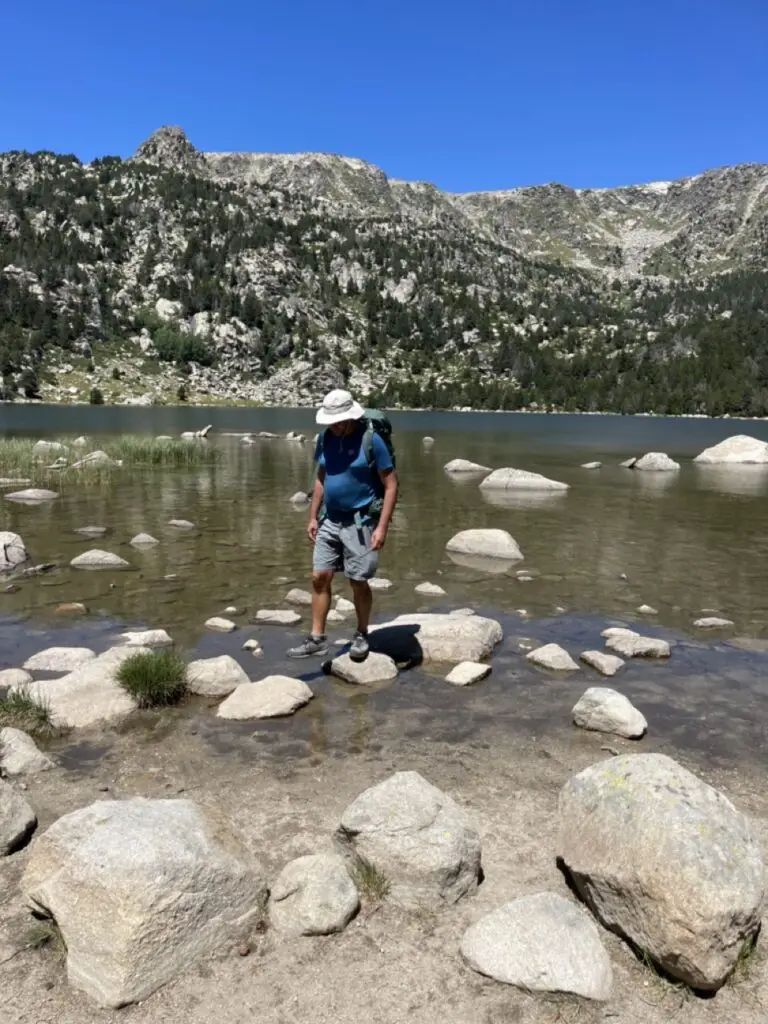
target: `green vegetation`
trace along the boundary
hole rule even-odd
[[[89,401],[91,405],[104,405],[104,397],[102,392],[97,386],[91,389],[89,397]]]
[[[140,708],[149,708],[173,705],[179,703],[186,694],[186,666],[182,658],[174,652],[169,650],[138,652],[125,660],[119,667],[117,674],[118,681],[125,691],[133,697]]]
[[[105,443],[103,448],[112,458],[123,461],[123,466],[193,466],[214,463],[222,457],[222,450],[204,440],[190,440],[182,439],[160,440],[153,438],[129,435]]]
[[[62,960],[66,957],[67,949],[63,935],[59,926],[53,918],[39,918],[29,927],[26,933],[23,948],[34,950],[45,949],[50,951],[58,959]]]
[[[51,711],[47,703],[37,699],[23,690],[17,690],[0,699],[0,727],[13,727],[24,731],[34,736],[44,737],[56,734],[58,731],[53,722]]]
[[[388,894],[390,889],[390,883],[386,876],[368,860],[360,855],[356,855],[354,861],[349,869],[349,873],[359,892],[362,897],[377,903],[382,902]]]

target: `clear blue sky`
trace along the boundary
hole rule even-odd
[[[69,0],[8,0],[3,9],[0,72],[0,148],[52,149],[89,159],[106,153],[126,156],[160,124],[180,124],[197,147],[204,150],[329,151],[367,158],[395,177],[427,180],[457,192],[559,180],[574,186],[603,186],[680,176],[727,163],[768,160],[768,0],[438,0]]]

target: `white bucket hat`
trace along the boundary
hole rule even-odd
[[[363,418],[365,414],[362,406],[354,400],[350,392],[342,389],[334,389],[324,397],[322,405],[316,415],[316,423],[323,425],[329,425],[348,420],[355,420]]]

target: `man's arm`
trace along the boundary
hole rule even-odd
[[[397,499],[398,484],[396,471],[392,468],[377,470],[384,489],[383,504],[379,519],[371,538],[371,544],[373,551],[381,548],[384,544]]]
[[[325,467],[320,464],[314,484],[311,498],[307,531],[310,540],[314,542],[318,529],[318,525],[317,516],[324,492]]]

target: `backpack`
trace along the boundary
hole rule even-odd
[[[378,434],[384,443],[390,455],[394,467],[396,467],[396,455],[394,443],[392,437],[393,430],[391,421],[386,413],[380,410],[372,408],[365,408],[364,413],[365,429],[361,445],[374,481],[374,487],[378,496],[369,509],[369,515],[376,520],[382,508],[383,489],[379,475],[375,468],[375,462],[373,454],[373,437],[374,433]],[[312,469],[312,479],[308,494],[311,498],[317,473],[317,460],[314,459]],[[320,505],[319,514],[320,518],[324,511],[324,504]],[[321,443],[324,436],[324,432],[321,436]]]

